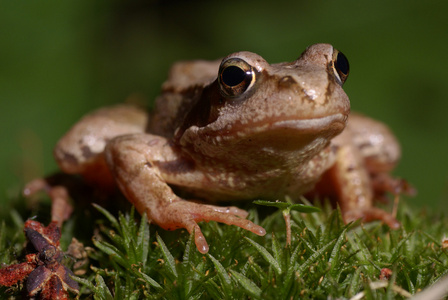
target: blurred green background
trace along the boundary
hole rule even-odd
[[[354,109],[386,122],[398,136],[403,148],[403,158],[395,173],[407,179],[418,188],[418,197],[406,200],[447,210],[443,204],[448,200],[448,103],[446,94],[448,62],[446,56],[448,52],[448,1],[282,1],[110,1],[68,0],[63,1],[1,1],[0,18],[0,120],[1,124],[0,171],[0,204],[16,197],[23,183],[30,179],[58,170],[52,156],[52,148],[60,136],[82,115],[95,108],[123,101],[131,94],[138,94],[150,103],[157,94],[171,64],[178,60],[201,58],[214,59],[235,51],[246,50],[257,52],[271,62],[289,61],[295,59],[308,45],[318,42],[331,43],[348,57],[351,67],[351,73],[345,87]]]

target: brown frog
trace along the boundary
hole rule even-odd
[[[208,245],[197,223],[201,221],[216,221],[238,226],[259,235],[266,234],[263,228],[245,219],[247,212],[238,208],[208,205],[182,199],[171,189],[182,190],[198,199],[214,202],[222,200],[281,199],[286,195],[295,198],[306,192],[337,197],[345,222],[361,218],[367,221],[378,219],[397,229],[399,222],[390,214],[373,206],[374,198],[389,190],[396,194],[403,188],[402,181],[389,178],[388,173],[395,165],[400,155],[399,144],[384,124],[356,114],[350,114],[350,102],[342,87],[349,73],[348,61],[343,54],[327,44],[315,44],[306,49],[296,61],[270,65],[259,55],[248,52],[233,53],[220,61],[203,61],[181,62],[174,65],[157,101],[153,115],[131,105],[120,105],[99,109],[81,119],[57,144],[54,153],[60,168],[67,173],[81,174],[90,182],[105,187],[117,185],[129,201],[133,203],[140,213],[146,213],[150,220],[165,229],[185,228],[195,235],[196,246],[202,254],[208,252]]]

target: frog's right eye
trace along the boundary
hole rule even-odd
[[[221,91],[224,96],[231,97],[237,97],[241,95],[251,88],[255,82],[256,78],[256,73],[253,67],[243,60],[238,58],[230,58],[222,62],[219,71],[218,79]]]
[[[333,66],[333,71],[341,86],[345,83],[349,74],[349,64],[348,60],[345,55],[341,52],[335,49],[334,48],[333,58],[333,62],[332,60]]]

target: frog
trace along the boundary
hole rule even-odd
[[[376,199],[389,192],[396,195],[406,190],[405,182],[390,175],[401,156],[400,145],[388,127],[380,122],[350,111],[350,101],[343,88],[349,73],[349,64],[346,56],[329,44],[310,45],[295,61],[271,64],[259,55],[248,51],[235,52],[219,60],[210,61],[202,60],[177,62],[172,66],[153,111],[128,104],[119,104],[99,109],[86,115],[59,140],[54,150],[54,156],[61,170],[69,174],[81,174],[87,182],[107,190],[116,186],[141,214],[146,214],[149,220],[165,230],[185,229],[194,236],[194,241],[199,252],[208,253],[209,246],[198,223],[202,221],[215,221],[240,227],[259,236],[267,234],[264,228],[247,219],[248,212],[235,206],[219,206],[219,202],[244,201],[256,199],[277,200],[287,196],[294,200],[305,194],[334,197],[339,205],[343,220],[348,223],[361,218],[365,222],[380,220],[392,228],[398,228],[401,223],[392,214],[374,206]]]

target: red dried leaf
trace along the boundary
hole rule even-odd
[[[35,269],[36,265],[31,264],[27,262],[23,263],[11,265],[0,269],[0,285],[9,286],[11,286],[15,284],[19,281],[23,280]]]

